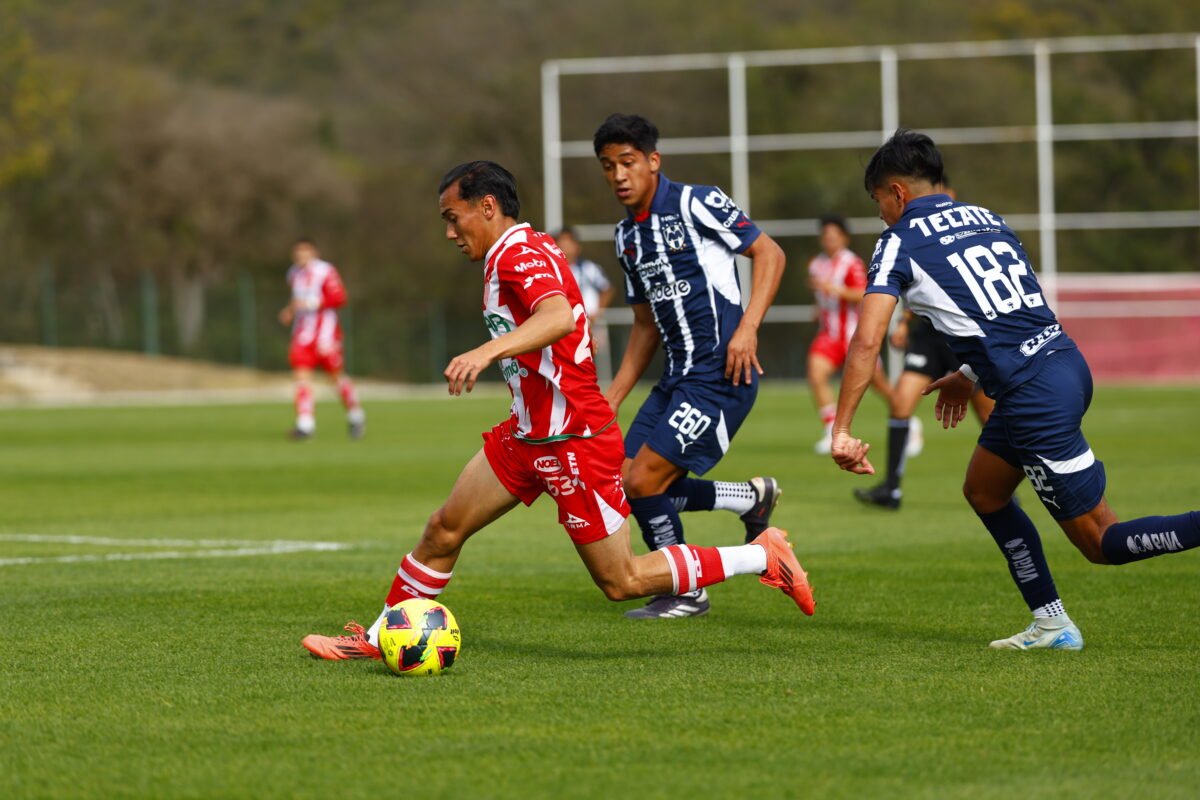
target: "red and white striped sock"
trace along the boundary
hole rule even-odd
[[[386,599],[386,604],[390,606],[411,598],[435,599],[450,581],[452,573],[444,573],[433,570],[416,561],[410,553],[404,557]]]
[[[409,553],[403,559],[387,596],[384,608],[375,622],[368,630],[366,635],[369,642],[378,647],[378,635],[388,610],[393,606],[405,600],[416,598],[435,599],[447,585],[453,573],[441,573],[424,566]]]
[[[360,406],[355,386],[352,380],[345,376],[341,376],[337,383],[337,389],[342,402],[346,410],[353,410]]]
[[[721,557],[716,547],[700,547],[685,544],[669,546],[660,550],[666,558],[672,576],[673,594],[684,594],[725,580],[726,576]]]
[[[343,375],[338,379],[337,386],[338,393],[347,412],[347,420],[353,424],[360,425],[365,422],[365,415],[359,401],[354,383],[351,379]]]
[[[295,392],[295,407],[297,420],[296,424],[298,429],[310,434],[315,427],[314,410],[314,399],[312,387],[307,381],[301,381],[296,383]]]

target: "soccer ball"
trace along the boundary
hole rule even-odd
[[[387,611],[385,622],[379,632],[379,645],[385,664],[394,674],[402,676],[436,675],[453,665],[461,649],[460,629],[452,613],[443,605],[427,599],[410,599],[397,604]]]

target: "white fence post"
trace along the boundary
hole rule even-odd
[[[542,67],[542,113],[544,192],[544,230],[557,231],[563,227],[563,198],[561,124],[560,117],[559,73],[556,62],[545,62]]]
[[[1045,41],[1038,41],[1035,46],[1035,76],[1039,235],[1041,254],[1037,266],[1041,284],[1049,304],[1053,309],[1057,302],[1056,212],[1055,203],[1054,136],[1052,108],[1051,72],[1049,47]]]

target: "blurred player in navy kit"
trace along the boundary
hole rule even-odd
[[[1067,615],[1046,562],[1039,534],[1029,517],[1013,500],[1013,492],[1025,477],[1074,545],[1093,563],[1117,565],[1200,547],[1200,511],[1119,521],[1105,500],[1106,473],[1080,429],[1094,387],[1086,361],[1046,303],[1021,242],[1002,219],[986,208],[957,202],[939,190],[945,178],[941,154],[927,135],[901,129],[875,153],[866,168],[864,182],[888,227],[879,239],[868,273],[868,285],[840,393],[831,455],[842,470],[873,475],[868,446],[850,432],[855,412],[868,384],[893,312],[901,295],[915,312],[927,316],[946,339],[963,366],[929,385],[925,392],[939,391],[935,414],[945,427],[955,427],[964,417],[977,382],[997,401],[966,471],[963,494],[1006,557],[1011,575],[1035,617],[1025,630],[991,643],[992,648],[1080,650],[1084,644],[1080,630]]]

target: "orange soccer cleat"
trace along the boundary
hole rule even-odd
[[[815,601],[807,575],[795,556],[785,531],[773,527],[767,529],[754,539],[753,543],[763,547],[767,554],[767,568],[760,578],[761,583],[770,587],[778,588],[792,599],[806,615],[812,616],[815,611]]]
[[[364,627],[352,621],[345,625],[345,630],[351,634],[333,637],[314,634],[308,635],[302,640],[302,644],[314,657],[329,660],[366,659],[382,660],[381,650],[369,643]]]

